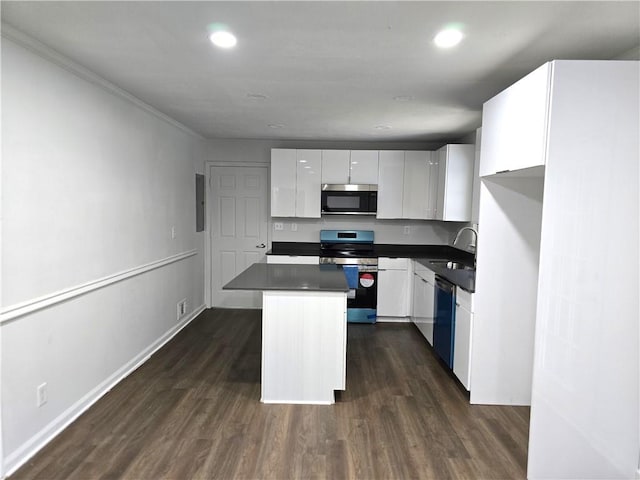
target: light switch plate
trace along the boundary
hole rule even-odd
[[[284,227],[282,222],[275,222],[274,225],[274,230],[278,231],[279,230],[283,230]]]

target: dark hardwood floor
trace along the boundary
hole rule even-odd
[[[347,387],[333,406],[269,405],[260,404],[260,311],[212,309],[204,312],[167,345],[99,401],[9,479],[188,479],[192,478],[249,479],[355,478],[364,479],[513,479],[526,477],[529,407],[471,406],[461,386],[446,372],[413,324],[349,325]]]

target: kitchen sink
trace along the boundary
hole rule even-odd
[[[464,263],[452,261],[446,261],[430,261],[430,263],[437,267],[444,268],[452,270],[474,270],[476,269],[472,266]]]

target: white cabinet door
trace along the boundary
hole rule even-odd
[[[434,299],[435,289],[434,284],[418,272],[414,272],[413,279],[413,314],[412,319],[429,344],[433,346],[434,305]]]
[[[272,149],[271,152],[271,217],[296,217],[296,150],[292,149]]]
[[[470,390],[471,380],[471,358],[473,318],[471,307],[471,295],[467,292],[457,289],[455,325],[454,350],[454,355],[453,370],[455,374],[468,391]]]
[[[427,219],[437,219],[438,186],[439,176],[439,157],[438,152],[429,152],[428,168],[427,205]]]
[[[379,152],[376,150],[352,150],[350,153],[350,179],[349,183],[354,184],[378,184]]]
[[[392,270],[382,271],[378,270],[378,283],[377,316],[406,317],[408,313],[407,297],[408,287],[407,271]]]
[[[319,256],[306,256],[284,255],[267,255],[267,264],[311,264],[315,265],[319,264]]]
[[[438,150],[439,166],[437,207],[436,219],[447,221],[471,221],[471,216],[474,162],[474,145],[447,145]]]
[[[431,156],[431,152],[421,151],[406,151],[404,163],[403,198],[402,217],[410,219],[428,219],[429,189],[429,160]]]
[[[378,285],[377,316],[402,317],[407,317],[409,314],[409,297],[410,263],[409,259],[403,258],[380,258],[378,268]]]
[[[296,150],[296,159],[297,163],[296,170],[296,217],[320,218],[321,214],[320,204],[321,200],[321,150]]]
[[[345,184],[349,183],[350,165],[350,150],[322,150],[322,164],[321,183],[325,184]]]
[[[379,151],[379,158],[378,197],[378,208],[376,218],[385,219],[402,218],[404,170],[404,151]]]
[[[424,295],[425,301],[424,305],[423,330],[423,334],[429,343],[429,344],[433,346],[433,334],[435,319],[435,280],[431,281],[425,279]]]
[[[506,171],[518,170],[545,164],[546,139],[551,73],[551,64],[547,63],[534,71],[488,101],[484,103],[482,119],[483,133],[481,152],[480,177]]]

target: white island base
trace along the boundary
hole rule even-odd
[[[309,291],[288,291],[272,290],[263,292],[261,402],[266,403],[303,404],[333,404],[335,400],[334,391],[346,389],[346,345],[347,333],[345,292]]]

